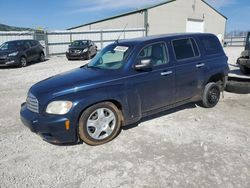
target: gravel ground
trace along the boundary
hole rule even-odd
[[[239,95],[228,93],[214,109],[205,109],[192,104],[187,105],[147,118],[136,126],[131,126],[123,130],[115,140],[107,144],[96,147],[91,147],[85,144],[66,146],[57,146],[42,141],[40,137],[32,133],[20,123],[19,112],[21,103],[25,101],[27,92],[31,85],[50,76],[78,67],[84,63],[79,61],[68,62],[64,57],[54,57],[43,63],[36,64],[20,69],[0,69],[0,101],[1,105],[0,112],[0,187],[103,187],[195,187],[199,188],[206,187],[210,188],[223,187],[250,187],[250,95]],[[227,52],[233,68],[234,59],[238,56],[241,50],[227,47]]]

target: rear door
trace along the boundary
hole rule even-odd
[[[40,58],[41,50],[40,43],[38,41],[32,40],[34,41],[30,41],[31,46],[32,50],[32,53],[34,53],[34,57],[33,55],[34,60],[36,60]]]
[[[25,52],[27,56],[27,60],[28,62],[33,61],[34,57],[34,53],[31,47],[31,45],[29,41],[24,41],[24,46]]]
[[[196,39],[188,37],[186,38],[176,39],[172,41],[172,46],[174,53],[175,57],[176,73],[176,89],[175,98],[176,102],[180,102],[191,98],[199,94],[199,90],[201,89],[202,85],[202,84],[199,78],[201,72],[205,65],[202,61],[201,63],[200,53],[195,40]]]
[[[93,42],[91,41],[89,41],[89,47],[91,54],[92,57],[95,53],[95,46]]]

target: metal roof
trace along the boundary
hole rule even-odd
[[[129,15],[133,14],[147,10],[163,5],[176,1],[177,0],[166,0],[166,1],[156,4],[142,8],[136,10],[121,14],[114,16],[99,20],[92,22],[91,22],[81,25],[75,27],[69,28],[66,30],[76,29],[80,27],[86,26],[97,23],[113,19]],[[225,16],[217,10],[204,0],[200,0],[203,2],[215,11],[220,15],[226,19],[228,18]]]

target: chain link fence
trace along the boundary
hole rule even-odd
[[[129,39],[138,37],[142,37],[146,35],[146,32],[144,28],[140,29],[141,28],[137,29],[115,30],[104,30],[86,31],[82,32],[62,31],[42,31],[20,32],[0,32],[0,46],[3,42],[14,40],[33,39],[38,41],[44,46],[45,50],[46,56],[64,54],[71,43],[75,40],[91,40],[96,43],[99,50],[118,39]]]
[[[237,47],[241,47],[245,46],[246,40],[247,37],[245,36],[227,36],[224,41],[224,45],[226,46]]]

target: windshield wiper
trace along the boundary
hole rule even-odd
[[[88,64],[84,66],[82,66],[90,69],[96,69],[105,70],[100,67],[94,66],[89,66]]]
[[[106,70],[104,69],[99,67],[93,66],[88,66],[88,68],[93,69]]]

